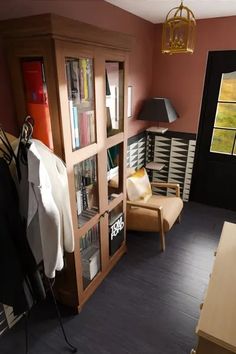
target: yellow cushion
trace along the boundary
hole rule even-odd
[[[129,177],[128,177],[126,182],[128,199],[131,201],[138,201],[142,200],[147,201],[152,195],[152,191],[148,176],[146,171],[145,168],[141,168]]]
[[[132,230],[152,232],[159,231],[160,227],[158,215],[157,211],[147,209],[138,207],[127,207],[127,229]],[[154,195],[148,200],[148,204],[152,204],[156,206],[162,206],[163,214],[163,220],[164,232],[169,231],[180,214],[183,207],[183,203],[182,198],[169,196],[171,197],[157,195]]]
[[[115,176],[110,179],[108,183],[109,187],[116,188],[120,187],[119,186],[119,177],[118,172]],[[126,176],[128,177],[135,173],[135,168],[131,167],[127,167],[129,168],[126,168]]]

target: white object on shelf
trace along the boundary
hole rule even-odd
[[[118,170],[118,166],[117,166],[113,168],[112,168],[108,171],[107,172],[107,179],[108,181],[112,179],[113,177],[117,176],[119,171]]]
[[[147,169],[161,171],[165,166],[165,164],[153,162],[150,162],[146,164],[145,167]]]
[[[168,129],[169,128],[159,127],[150,127],[146,129],[146,131],[151,132],[161,133],[164,134]]]
[[[81,251],[81,255],[83,271],[83,276],[88,279],[91,280],[92,280],[99,271],[100,269],[100,254],[99,249],[95,246],[92,245],[85,249],[86,250]]]

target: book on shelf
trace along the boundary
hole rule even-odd
[[[112,157],[110,149],[108,149],[107,152],[107,161],[109,170],[113,169],[115,166],[115,164]]]
[[[67,83],[68,99],[71,100],[72,100],[72,90],[71,77],[70,62],[68,61],[66,61],[66,75]]]
[[[78,114],[78,110],[76,106],[73,106],[73,121],[74,127],[73,125],[74,131],[75,147],[75,148],[79,148],[80,147],[79,130]]]
[[[79,59],[79,68],[80,78],[81,96],[81,100],[84,101],[88,100],[88,85],[87,68],[87,60],[83,58],[84,59]]]
[[[79,72],[78,61],[76,60],[72,60],[74,61],[70,61],[70,67],[71,81],[70,79],[71,84],[71,88],[73,103],[75,104],[79,104],[80,102],[80,97],[79,78]]]
[[[111,118],[110,107],[107,106],[106,108],[106,112],[107,126],[107,134],[109,135],[112,131],[112,122]]]
[[[87,112],[81,112],[80,115],[80,133],[79,131],[81,144],[82,147],[86,146],[90,143],[88,137],[88,125]]]
[[[75,149],[75,132],[74,125],[73,110],[73,101],[71,100],[69,100],[69,110],[71,130],[71,137],[72,145],[72,149]]]
[[[88,84],[88,91],[89,99],[92,103],[94,100],[94,88],[93,71],[93,63],[91,59],[87,59],[87,68]]]
[[[93,76],[93,66],[92,59],[86,58],[88,59],[82,58],[80,59],[79,60],[79,65],[80,71],[79,69],[80,74],[81,94],[81,101],[84,102],[89,101],[93,101],[94,95]]]
[[[76,194],[77,208],[77,214],[79,215],[81,214],[83,209],[82,208],[82,199],[81,190],[77,190]]]
[[[106,85],[106,96],[110,96],[111,94],[111,92],[108,78],[107,69],[105,69],[105,73]]]
[[[94,111],[90,110],[91,111],[87,111],[88,118],[89,120],[89,125],[88,123],[89,129],[89,139],[90,143],[91,143],[95,142],[96,138],[95,140],[95,122]]]

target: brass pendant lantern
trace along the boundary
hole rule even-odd
[[[195,39],[195,31],[196,23],[194,15],[192,11],[187,7],[183,5],[183,1],[182,0],[180,6],[174,8],[169,11],[166,17],[165,23],[163,24],[162,43],[162,53],[174,54],[175,53],[193,53],[194,49]]]

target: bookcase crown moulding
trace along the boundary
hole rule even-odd
[[[131,51],[135,39],[133,36],[119,32],[109,30],[69,18],[51,13],[47,13],[43,14],[13,19],[0,21],[0,33],[6,38],[22,38],[39,36],[42,37],[48,36],[55,39],[64,39],[80,43],[93,44],[91,45],[120,49],[126,51]]]

